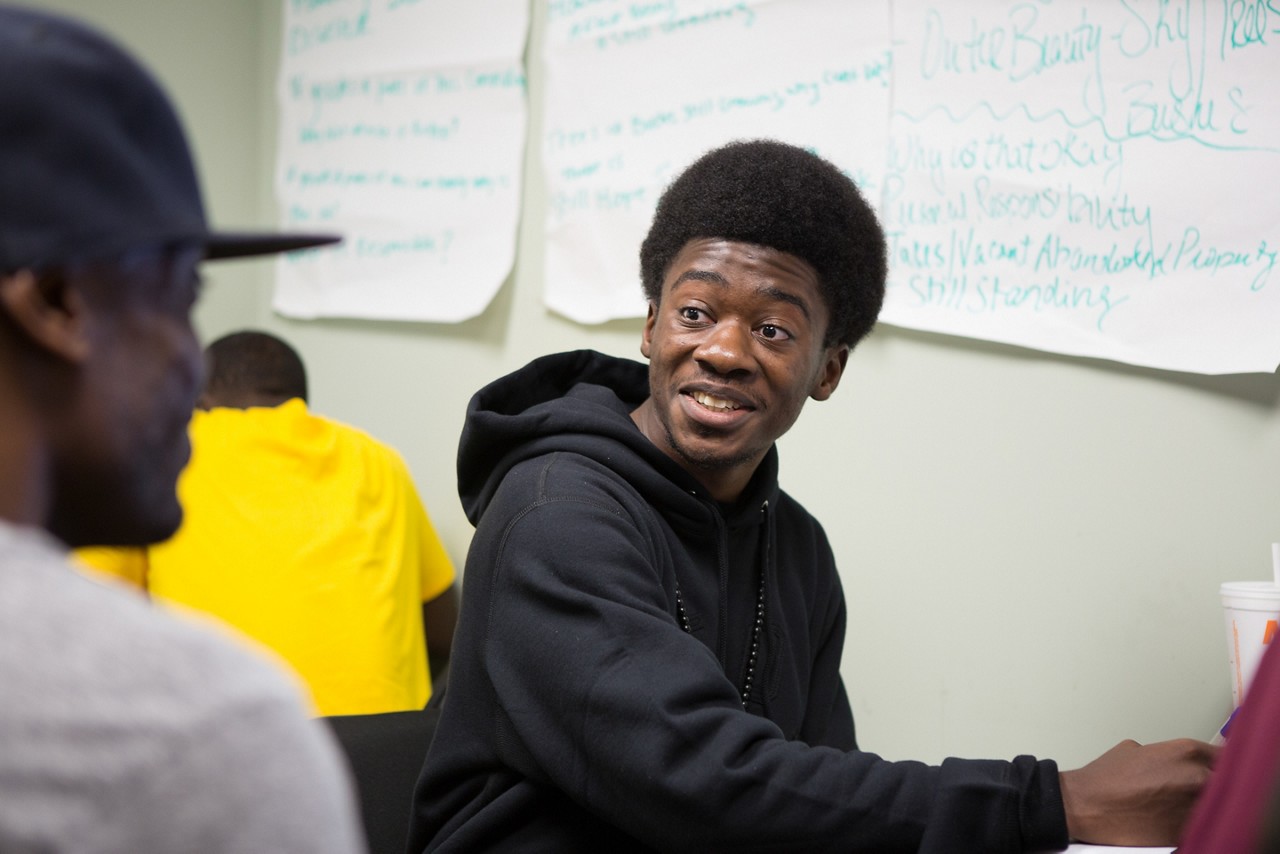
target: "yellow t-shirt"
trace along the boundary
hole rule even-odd
[[[147,549],[80,549],[81,562],[144,587],[157,599],[212,614],[278,653],[307,682],[320,715],[355,714],[422,708],[431,692],[421,614],[422,603],[438,596],[454,582],[455,571],[427,516],[402,459],[394,450],[353,428],[310,413],[299,398],[274,408],[198,410],[191,423],[192,459],[177,484],[185,521],[172,539]]]

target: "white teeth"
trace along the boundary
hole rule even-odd
[[[738,403],[701,392],[693,392],[692,396],[698,403],[709,408],[728,411],[739,409]]]

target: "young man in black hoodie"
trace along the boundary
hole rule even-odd
[[[1123,743],[1081,770],[1060,773],[1051,760],[890,762],[859,749],[839,669],[846,610],[833,557],[820,524],[778,487],[776,440],[794,423],[807,397],[823,401],[835,391],[851,348],[871,329],[882,302],[886,269],[883,231],[855,186],[830,163],[791,145],[758,141],[726,145],[695,162],[664,194],[640,254],[649,306],[641,347],[649,366],[585,351],[545,357],[481,390],[471,401],[458,463],[461,497],[477,531],[470,550],[451,683],[417,794],[411,851],[608,851],[819,850],[1008,852],[1062,848],[1070,838],[1129,844],[1174,844],[1190,804],[1206,776],[1213,749],[1199,742]]]

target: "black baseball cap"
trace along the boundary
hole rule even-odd
[[[120,46],[84,24],[43,12],[0,4],[0,272],[110,256],[136,247],[188,243],[203,245],[206,259],[248,257],[337,243],[337,235],[211,230],[208,226],[192,156],[176,112],[157,80]]]

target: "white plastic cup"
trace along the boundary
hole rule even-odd
[[[1242,702],[1249,684],[1267,647],[1280,632],[1280,587],[1272,581],[1223,582],[1220,591],[1225,615],[1233,706],[1238,707]]]

